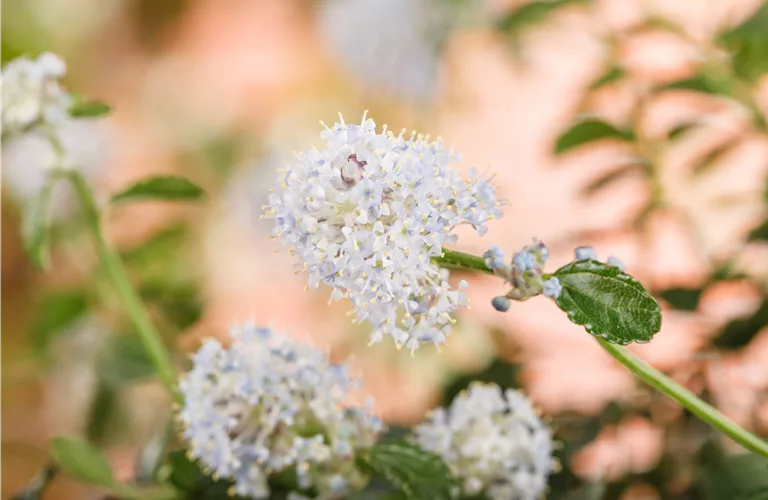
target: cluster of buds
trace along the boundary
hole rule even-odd
[[[495,297],[492,301],[493,308],[501,312],[506,312],[510,306],[510,300],[523,301],[541,294],[553,299],[558,297],[562,288],[559,281],[556,277],[546,277],[543,270],[549,255],[547,247],[541,242],[536,240],[531,244],[526,246],[520,251],[515,253],[509,264],[505,263],[503,250],[496,245],[492,246],[483,255],[486,266],[493,270],[496,275],[501,277],[512,286],[506,295]]]

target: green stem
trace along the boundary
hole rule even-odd
[[[739,426],[713,407],[702,400],[679,384],[646,363],[626,349],[597,337],[597,340],[606,351],[639,378],[651,386],[677,402],[701,419],[716,428],[747,449],[755,453],[768,457],[768,443]],[[487,273],[492,273],[481,257],[445,249],[443,256],[432,259],[439,265],[446,268],[475,270]]]
[[[101,231],[100,214],[91,191],[81,174],[73,170],[59,171],[64,176],[70,181],[77,194],[82,206],[95,243],[98,255],[122,302],[128,315],[133,323],[148,355],[154,365],[160,379],[171,393],[175,400],[180,401],[180,397],[176,389],[176,380],[175,371],[169,355],[150,319],[141,300],[132,285],[122,262],[117,254],[109,246],[105,240]]]
[[[706,403],[691,392],[645,362],[625,348],[611,343],[601,338],[597,338],[598,343],[613,357],[644,382],[675,400],[691,412],[752,452],[768,457],[768,443],[733,422],[713,407]]]

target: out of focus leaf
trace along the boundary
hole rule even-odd
[[[659,292],[660,297],[678,310],[689,311],[695,311],[698,307],[701,295],[703,291],[702,289],[692,288],[673,287]]]
[[[203,311],[203,300],[197,287],[193,284],[183,284],[155,282],[142,287],[140,293],[142,298],[148,303],[158,308],[177,331],[184,330],[196,323],[201,318]]]
[[[154,366],[137,334],[118,335],[112,342],[107,353],[101,360],[99,364],[99,372],[101,377],[113,385],[118,385],[152,377],[154,373]]]
[[[366,461],[373,470],[382,475],[399,488],[410,498],[414,500],[448,500],[457,499],[459,495],[459,487],[457,481],[444,461],[437,455],[423,450],[417,446],[403,442],[398,443],[378,444],[371,449]]]
[[[741,318],[734,320],[727,324],[719,335],[714,339],[713,344],[717,347],[723,349],[737,349],[749,344],[757,333],[768,324],[768,300],[764,300],[757,310],[751,315],[745,318]]]
[[[768,488],[768,460],[755,454],[740,454],[724,457],[718,461],[707,464],[700,470],[697,482],[704,494],[705,500],[716,500],[750,498],[750,495],[756,494],[762,489]]]
[[[185,450],[176,450],[169,453],[168,463],[170,467],[169,482],[182,492],[179,498],[187,500],[221,500],[229,498],[240,500],[244,500],[243,497],[229,495],[229,491],[232,486],[232,482],[225,480],[215,481],[201,470],[198,464],[189,458]]]
[[[626,71],[619,66],[611,66],[606,72],[590,84],[589,90],[594,91],[619,80],[626,75]]]
[[[40,356],[47,354],[49,347],[58,334],[62,333],[86,312],[88,306],[85,292],[81,290],[73,290],[57,291],[44,296],[37,306],[36,320],[32,328],[32,340],[36,353]]]
[[[46,270],[50,264],[50,244],[48,223],[49,219],[49,207],[54,185],[57,181],[57,176],[49,175],[44,185],[38,194],[27,201],[23,209],[21,233],[24,247],[32,262],[37,269]]]
[[[42,469],[23,490],[11,497],[11,500],[41,500],[43,493],[52,480],[59,473],[59,467],[53,464],[49,464]]]
[[[586,185],[581,191],[583,196],[591,196],[614,183],[619,181],[640,171],[643,167],[643,165],[639,163],[630,163],[621,165],[614,169],[599,176]]]
[[[618,268],[593,260],[584,260],[570,263],[557,270],[553,275],[559,279],[562,290],[555,303],[568,315],[569,320],[576,324],[581,325],[591,334],[602,338],[612,343],[624,345],[634,342],[649,342],[661,328],[661,313],[659,304],[638,281]]]
[[[544,22],[547,18],[561,8],[571,4],[586,3],[586,0],[555,0],[551,1],[536,1],[525,3],[504,16],[499,23],[499,28],[508,34],[515,34],[521,30],[532,25]]]
[[[442,400],[444,405],[450,404],[453,400],[461,391],[466,390],[473,381],[493,383],[497,384],[503,389],[516,387],[516,379],[521,367],[517,364],[510,363],[500,358],[495,358],[483,371],[464,375],[455,379],[444,389]]]
[[[606,122],[598,119],[588,119],[579,122],[573,125],[557,138],[555,149],[555,153],[560,154],[564,153],[574,148],[596,141],[606,139],[613,139],[623,141],[632,141],[634,138],[634,133],[630,130],[621,130]]]
[[[82,96],[76,95],[68,110],[70,115],[75,118],[96,118],[104,116],[111,112],[111,107],[107,104],[101,101],[95,100],[90,101],[84,99]]]
[[[185,242],[189,234],[189,230],[186,225],[181,224],[166,228],[156,233],[139,245],[122,253],[122,257],[127,265],[146,266],[157,260],[164,260],[178,254],[178,247]]]
[[[112,197],[112,202],[120,202],[142,200],[164,200],[168,201],[179,200],[186,200],[190,201],[199,200],[204,197],[204,190],[184,177],[174,176],[156,176],[140,180]]]
[[[87,483],[110,487],[114,487],[116,483],[109,463],[99,449],[82,440],[75,438],[58,437],[53,439],[51,443],[51,452],[55,461],[59,464],[66,473],[74,478]]]
[[[100,381],[91,404],[88,420],[86,427],[86,435],[89,441],[102,445],[108,442],[110,437],[118,435],[124,428],[124,420],[120,414],[118,391],[114,385],[104,381]]]
[[[768,241],[768,218],[766,218],[761,224],[752,230],[749,234],[747,238],[748,241],[757,241],[759,240],[764,241]]]
[[[673,141],[700,125],[696,122],[684,122],[674,127],[668,131],[667,136],[667,140]]]
[[[660,86],[658,90],[687,90],[711,94],[723,94],[727,93],[727,90],[717,83],[704,75],[699,74],[692,77],[676,81]]]
[[[733,52],[732,61],[734,69],[738,76],[753,82],[768,70],[768,3],[763,2],[753,15],[748,18],[740,25],[719,35],[719,41]]]
[[[599,482],[588,483],[573,491],[566,493],[563,497],[564,500],[603,500],[606,491],[606,487],[605,483]]]
[[[691,172],[693,176],[699,176],[708,172],[713,168],[717,166],[720,162],[734,147],[738,145],[739,140],[738,138],[734,138],[723,143],[714,148],[696,163],[693,167]]]

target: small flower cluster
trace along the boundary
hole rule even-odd
[[[189,444],[189,452],[215,478],[227,478],[234,482],[232,493],[257,498],[270,498],[268,475],[294,469],[300,490],[311,489],[324,498],[341,498],[365,485],[367,478],[355,463],[356,453],[374,445],[382,424],[367,408],[347,408],[342,403],[356,383],[349,376],[344,366],[331,363],[325,353],[265,328],[246,325],[231,332],[234,342],[227,350],[217,340],[207,340],[194,356],[194,367],[181,379],[180,388],[185,401],[179,417],[184,427],[183,436]]]
[[[541,294],[553,299],[558,297],[562,289],[560,282],[555,276],[544,280],[543,269],[550,253],[547,248],[541,241],[534,241],[534,243],[525,247],[514,255],[509,265],[505,263],[503,250],[494,244],[483,255],[486,266],[512,286],[511,290],[504,296],[495,297],[492,301],[493,308],[505,313],[510,308],[510,300],[522,301]]]
[[[0,76],[2,87],[2,129],[4,135],[23,132],[35,126],[43,124],[58,125],[68,119],[68,108],[71,102],[71,96],[60,86],[59,81],[66,73],[66,63],[58,56],[51,53],[44,53],[34,60],[23,57],[14,59],[4,67]]]
[[[463,494],[467,496],[474,496],[483,493],[489,498],[495,500],[536,500],[545,492],[548,475],[554,470],[552,432],[537,415],[528,399],[520,392],[509,389],[503,392],[497,385],[474,382],[465,393],[458,395],[449,408],[435,410],[425,422],[415,427],[415,440],[424,449],[436,453],[442,457],[461,481]]]
[[[591,247],[585,246],[583,247],[577,247],[575,250],[575,261],[590,260],[598,260],[597,252]],[[614,256],[610,256],[607,260],[608,265],[616,267],[622,271],[626,270],[623,262]]]
[[[339,123],[320,134],[327,144],[323,150],[308,150],[282,173],[283,190],[270,196],[266,217],[275,218],[275,234],[300,257],[312,287],[324,283],[332,288],[331,300],[350,298],[357,321],[369,321],[373,327],[371,343],[380,342],[385,335],[393,337],[395,344],[415,351],[422,342],[443,343],[454,321],[452,313],[467,300],[465,294],[452,288],[448,281],[448,271],[437,266],[431,259],[442,255],[443,245],[458,240],[452,229],[463,224],[471,225],[480,235],[485,234],[487,221],[502,216],[492,185],[472,171],[466,179],[451,164],[461,158],[451,150],[446,150],[441,140],[429,142],[427,137],[398,135],[385,131],[377,134],[374,121],[363,118],[362,125]]]

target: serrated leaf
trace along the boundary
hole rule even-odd
[[[75,118],[96,118],[104,116],[110,113],[112,108],[107,104],[98,100],[84,100],[81,96],[76,96],[69,108],[69,115]]]
[[[74,478],[87,483],[113,488],[116,483],[109,463],[99,449],[82,440],[74,438],[58,437],[51,441],[51,452],[55,461],[59,464],[66,473]]]
[[[608,71],[599,77],[589,85],[589,90],[594,91],[598,90],[603,87],[619,80],[626,75],[626,71],[622,68],[618,66],[613,66],[608,69]]]
[[[401,442],[399,443],[385,443],[374,446],[371,450],[367,460],[368,465],[376,472],[381,474],[406,494],[409,498],[419,500],[444,500],[457,499],[459,495],[459,489],[457,481],[444,461],[438,456],[409,443]]]
[[[660,297],[671,305],[676,309],[686,311],[695,311],[698,307],[701,295],[703,291],[702,289],[675,287],[677,288],[670,288],[659,292]]]
[[[36,319],[32,329],[32,338],[35,351],[41,357],[45,355],[56,336],[64,331],[86,312],[88,306],[84,290],[67,290],[54,292],[46,295],[38,302]]]
[[[50,247],[48,223],[49,219],[49,207],[54,185],[57,181],[56,176],[49,176],[41,191],[27,202],[23,208],[21,233],[24,247],[32,262],[37,269],[46,270],[50,264]]]
[[[615,267],[593,260],[584,260],[570,263],[557,270],[553,276],[557,277],[563,288],[557,300],[557,304],[568,316],[571,321],[584,327],[591,334],[603,338],[609,342],[624,345],[634,342],[642,343],[649,342],[661,327],[661,313],[659,304],[645,289],[642,285],[628,274]]]
[[[621,130],[606,122],[598,119],[586,119],[575,124],[558,137],[555,147],[555,154],[561,154],[573,149],[595,141],[607,139],[613,139],[623,141],[630,141],[634,140],[634,133],[630,130]]]
[[[119,202],[141,200],[198,200],[204,197],[204,190],[184,177],[174,176],[156,176],[141,180],[135,183],[121,192],[112,197],[112,202]]]
[[[599,176],[590,182],[580,191],[583,196],[590,196],[614,183],[619,181],[624,178],[634,174],[642,169],[642,165],[638,163],[623,164],[614,169]]]
[[[537,1],[526,3],[509,13],[498,23],[498,27],[505,32],[513,35],[522,29],[543,22],[550,15],[554,13],[560,8],[571,4],[586,3],[585,0],[556,0],[552,1]]]
[[[729,140],[719,145],[713,149],[697,162],[692,168],[691,175],[695,177],[705,174],[718,165],[718,164],[734,147],[738,145],[739,139],[735,138],[736,139]]]

